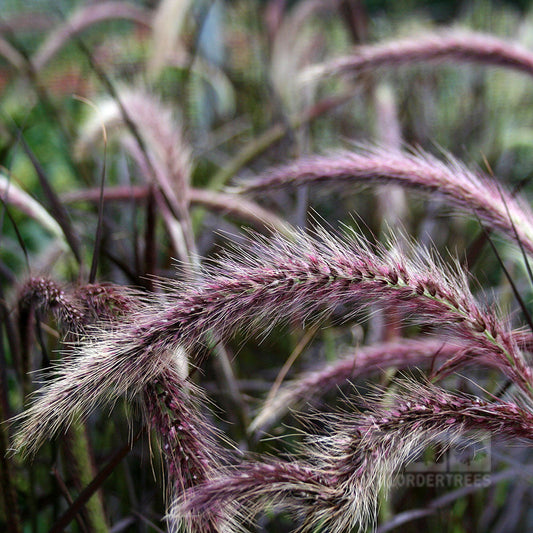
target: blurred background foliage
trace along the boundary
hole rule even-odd
[[[143,185],[143,175],[109,126],[106,146],[100,138],[83,151],[79,145],[91,120],[128,87],[140,87],[168,107],[192,151],[192,186],[213,192],[274,165],[302,155],[367,142],[386,142],[387,135],[397,127],[400,142],[440,154],[445,151],[496,176],[511,188],[521,185],[523,194],[530,194],[533,163],[533,92],[530,78],[511,71],[467,65],[411,66],[370,73],[356,79],[334,77],[302,90],[296,83],[296,74],[308,65],[348,52],[356,44],[368,44],[452,27],[486,32],[533,48],[533,7],[529,1],[336,1],[171,0],[122,3],[132,8],[113,20],[89,23],[100,3],[64,0],[0,0],[0,38],[24,60],[17,66],[0,54],[0,174],[39,202],[56,219],[61,215],[51,197],[58,199],[80,250],[76,253],[37,218],[5,202],[0,209],[0,283],[3,306],[2,351],[3,417],[7,419],[24,407],[24,379],[17,364],[9,326],[20,285],[30,275],[47,275],[67,286],[87,281],[99,219],[104,227],[98,265],[98,280],[154,290],[150,276],[179,277],[172,258],[178,257],[161,215],[149,202],[131,198],[119,203],[106,202],[102,218],[94,201],[68,201],[69,193],[97,188],[104,173],[106,187]],[[141,420],[127,405],[117,405],[111,417],[108,412],[96,413],[85,426],[43,448],[32,463],[9,457],[23,532],[44,532],[56,525],[89,480],[73,470],[67,449],[87,448],[93,460],[86,473],[117,460],[100,490],[110,531],[155,531],[165,528],[161,467],[146,434],[137,439],[123,462],[116,459],[132,435],[139,435]],[[202,384],[216,404],[214,419],[241,447],[261,451],[293,446],[290,438],[280,442],[252,443],[247,440],[242,418],[266,392],[277,372],[304,335],[297,327],[275,332],[260,342],[237,337],[228,348],[245,406],[236,407],[214,363],[202,370]],[[376,191],[302,190],[295,192],[276,192],[255,200],[295,226],[312,227],[318,219],[333,226],[358,225],[371,237],[386,234],[383,224],[393,223]],[[424,520],[402,526],[402,531],[524,531],[533,524],[525,515],[532,498],[528,487],[504,484],[471,494]],[[464,256],[479,227],[474,219],[450,214],[444,202],[407,193],[409,210],[399,213],[402,229],[419,241]],[[212,257],[231,239],[244,239],[246,222],[233,214],[192,205],[191,214],[197,251],[201,257]],[[348,346],[369,340],[379,326],[371,321],[363,327],[325,329],[318,334],[291,369],[291,374],[321,360],[333,359]],[[51,316],[38,316],[29,367],[37,371],[59,356],[63,334]],[[482,285],[497,287],[499,301],[509,301],[508,291],[495,256],[486,249],[474,272]],[[398,511],[422,505],[440,492],[436,489],[401,491],[384,509],[384,519]],[[38,57],[65,29],[81,19],[88,27],[65,41],[38,71],[23,62]],[[290,531],[290,523],[282,517],[265,517],[259,531]],[[5,497],[0,506],[0,530],[20,530],[8,522]],[[90,530],[83,514],[67,526],[68,531]],[[524,498],[521,512],[515,512],[508,498]],[[326,113],[318,112],[320,104],[335,102]],[[510,252],[503,241],[498,243],[504,257]],[[3,425],[4,441],[12,430]],[[308,111],[316,111],[312,121],[305,118]],[[394,122],[388,127],[383,114]]]

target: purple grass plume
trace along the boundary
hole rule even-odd
[[[246,526],[259,512],[273,508],[291,513],[299,523],[298,531],[307,532],[319,530],[334,533],[342,533],[356,527],[362,530],[375,522],[380,491],[390,489],[401,467],[413,460],[431,443],[449,447],[465,435],[469,439],[490,435],[498,438],[533,440],[533,415],[530,410],[512,402],[489,402],[476,398],[450,393],[433,385],[425,385],[409,380],[399,385],[395,392],[380,392],[373,402],[366,403],[364,412],[353,411],[331,417],[331,429],[326,435],[311,437],[302,449],[301,458],[294,461],[269,459],[265,461],[245,462],[223,471],[217,478],[188,491],[175,502],[170,516],[178,523],[181,518],[200,517],[206,512],[231,512],[235,517],[231,531],[246,531]]]
[[[452,334],[456,342],[463,342],[470,347],[464,356],[491,363],[502,371],[527,395],[532,396],[531,372],[525,357],[507,325],[494,311],[481,308],[471,294],[466,276],[459,267],[453,269],[440,264],[426,252],[411,250],[411,258],[397,250],[372,250],[367,242],[355,235],[341,239],[319,229],[317,239],[297,232],[292,239],[281,237],[268,239],[258,236],[246,251],[241,247],[206,270],[202,278],[192,282],[171,284],[175,291],[163,302],[155,301],[128,315],[113,327],[93,332],[70,359],[42,389],[32,406],[20,416],[22,424],[15,442],[15,449],[26,447],[33,450],[78,415],[86,415],[97,405],[105,401],[114,401],[121,395],[137,395],[145,386],[167,370],[178,365],[176,354],[187,352],[193,365],[201,364],[209,334],[223,340],[238,330],[248,332],[261,326],[266,331],[278,322],[299,320],[304,323],[321,320],[335,311],[347,320],[361,315],[370,306],[385,308],[391,305],[412,322],[429,325],[439,335]]]
[[[31,59],[32,65],[36,72],[42,71],[57,54],[67,43],[89,27],[99,23],[111,20],[129,20],[137,24],[150,27],[151,23],[151,15],[149,11],[128,3],[119,1],[105,1],[100,3],[84,6],[74,12],[66,21],[62,23],[53,31],[49,33],[48,37]]]
[[[143,168],[149,181],[155,181],[160,187],[173,208],[181,215],[187,210],[189,199],[188,191],[192,162],[191,149],[184,136],[179,123],[173,115],[171,109],[157,98],[144,90],[131,88],[121,88],[119,95],[120,101],[109,99],[101,103],[99,111],[83,126],[78,144],[78,150],[82,155],[95,141],[100,139],[102,126],[114,132],[119,129],[126,147]],[[144,144],[142,146],[130,137],[131,132],[127,120],[135,127]]]
[[[159,99],[145,90],[130,88],[121,88],[116,98],[102,102],[99,112],[85,124],[78,143],[78,150],[82,155],[95,140],[100,140],[102,127],[119,131],[121,144],[137,163],[147,183],[157,186],[156,200],[179,258],[187,264],[196,257],[196,250],[189,213],[190,195],[190,179],[192,167],[192,151],[172,110]]]
[[[274,397],[266,401],[248,428],[248,432],[258,434],[267,430],[293,408],[301,409],[307,401],[315,402],[326,394],[347,384],[352,380],[372,373],[384,371],[391,368],[400,369],[427,367],[432,368],[432,377],[441,379],[469,363],[499,368],[500,364],[492,359],[484,359],[467,345],[455,342],[450,337],[446,340],[428,337],[409,339],[401,339],[352,349],[349,354],[333,362],[326,363],[312,370],[303,373],[287,383],[279,389]],[[531,343],[532,339],[530,331],[513,330],[512,337],[521,349],[530,353],[532,348]]]
[[[533,77],[533,53],[525,47],[483,33],[449,32],[448,33],[436,34],[360,47],[350,55],[329,60],[322,64],[311,66],[301,73],[300,79],[304,82],[342,73],[358,74],[384,67],[394,67],[423,62],[451,62],[472,63],[513,69]]]
[[[182,496],[185,491],[199,484],[207,482],[215,477],[227,460],[226,453],[220,442],[220,436],[209,421],[201,413],[201,396],[196,388],[173,370],[169,369],[145,386],[143,393],[142,403],[149,426],[154,429],[164,461],[166,476],[167,502],[171,502]],[[220,531],[220,527],[225,521],[221,513],[211,513],[207,512],[197,519],[186,523],[186,531],[192,533],[214,533]]]
[[[533,213],[528,204],[515,198],[491,177],[470,170],[449,154],[444,162],[421,150],[410,153],[378,148],[363,147],[357,152],[339,152],[329,156],[306,157],[266,171],[259,176],[244,183],[237,189],[242,192],[255,193],[282,187],[291,187],[312,184],[336,184],[360,186],[379,184],[393,184],[445,197],[451,204],[469,214],[475,215],[490,228],[498,230],[514,241],[518,239],[529,254],[533,254]]]
[[[279,389],[274,397],[269,401],[267,400],[249,427],[249,432],[254,433],[264,432],[293,408],[301,408],[306,401],[316,401],[328,393],[348,384],[351,379],[392,368],[404,369],[422,366],[432,366],[455,357],[464,356],[466,346],[440,339],[421,338],[419,339],[403,339],[352,349],[350,354],[334,362],[329,362],[296,377]]]
[[[18,307],[19,320],[24,322],[26,317],[34,308],[44,312],[51,311],[62,324],[68,329],[79,330],[84,321],[84,310],[74,298],[68,294],[53,280],[41,277],[32,277],[27,280],[19,290],[19,294],[17,299]]]
[[[103,283],[84,285],[72,289],[62,288],[53,280],[43,277],[31,277],[19,288],[17,301],[19,318],[23,322],[34,309],[43,312],[52,312],[63,330],[73,332],[82,333],[89,324],[110,322],[137,309],[139,305],[139,298],[132,292],[121,286]]]

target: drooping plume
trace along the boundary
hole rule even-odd
[[[227,459],[225,451],[217,440],[218,436],[212,425],[201,413],[201,398],[197,389],[172,369],[167,369],[164,373],[147,384],[141,396],[147,422],[155,431],[164,461],[166,473],[167,499],[169,503],[181,496],[186,490],[208,481],[216,476]],[[187,531],[191,533],[217,533],[225,517],[220,513],[207,512],[195,520],[187,521]]]
[[[315,402],[326,394],[347,384],[357,377],[392,368],[405,368],[436,364],[440,361],[463,355],[467,348],[463,345],[438,339],[423,338],[419,339],[404,339],[352,349],[348,355],[336,361],[326,363],[317,368],[299,375],[279,389],[272,399],[266,401],[249,427],[250,433],[264,431],[281,418],[292,408],[298,408],[308,400]]]
[[[386,399],[364,403],[367,410],[363,413],[351,411],[331,418],[331,427],[326,435],[309,438],[298,461],[271,460],[246,462],[224,471],[217,477],[188,491],[174,503],[170,516],[176,522],[201,516],[205,513],[226,511],[236,517],[229,531],[243,531],[254,516],[268,508],[289,511],[299,522],[298,531],[307,532],[321,530],[336,533],[349,531],[356,527],[363,530],[375,521],[379,491],[389,490],[400,468],[413,460],[432,442],[446,448],[463,438],[474,439],[490,435],[504,439],[533,439],[533,416],[530,411],[512,402],[491,402],[447,392],[434,386],[408,381],[400,385],[396,392],[379,393]]]
[[[27,445],[30,434],[33,448],[56,432],[77,414],[84,415],[104,400],[113,401],[121,394],[137,394],[151,381],[175,363],[172,355],[183,348],[190,354],[192,364],[201,364],[206,335],[214,334],[222,340],[238,330],[245,331],[260,327],[267,330],[276,323],[289,320],[316,321],[336,310],[346,319],[360,315],[370,304],[384,308],[392,305],[411,321],[429,325],[440,334],[453,333],[457,341],[469,344],[468,355],[498,367],[527,394],[531,395],[531,373],[522,353],[511,332],[494,312],[481,308],[470,292],[466,277],[459,269],[451,270],[437,263],[428,253],[412,251],[412,257],[382,249],[374,252],[364,240],[356,236],[340,240],[320,231],[317,239],[298,232],[290,239],[282,237],[268,239],[256,236],[254,244],[221,259],[204,273],[202,278],[188,283],[172,285],[174,292],[163,302],[153,302],[125,317],[117,327],[92,334],[90,339],[79,347],[77,355],[59,370],[55,378],[42,388],[40,395],[31,408],[20,416],[24,420],[15,447]]]
[[[244,183],[237,189],[243,192],[256,193],[277,188],[319,184],[364,186],[389,183],[445,197],[456,207],[467,213],[477,216],[489,227],[500,231],[513,240],[519,239],[526,250],[533,255],[533,213],[527,204],[516,199],[491,177],[470,170],[463,164],[448,154],[446,162],[420,150],[410,153],[378,148],[363,148],[353,152],[344,151],[327,156],[315,156],[300,159],[279,167],[268,170],[259,176]]]
[[[405,39],[359,47],[350,55],[336,58],[321,64],[311,66],[301,74],[300,79],[304,82],[342,73],[351,73],[356,74],[384,67],[394,67],[423,62],[435,63],[440,62],[472,63],[514,69],[533,77],[533,53],[525,47],[482,33],[449,32],[440,34],[432,34],[414,39]]]

